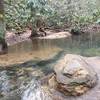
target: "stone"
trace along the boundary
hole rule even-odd
[[[56,76],[53,76],[49,79],[48,84],[49,82],[49,87],[53,88],[51,87],[55,88],[57,85],[57,83],[55,77]]]
[[[85,61],[84,57],[77,55],[68,54],[66,55],[59,60],[58,61],[56,65],[55,64],[54,69],[55,75],[52,76],[50,80],[49,78],[49,85],[53,87],[51,88],[55,88],[56,90],[61,92],[66,95],[74,95],[74,96],[83,94],[84,93],[90,89],[90,88],[94,87],[97,83],[98,78],[96,73],[95,71],[90,64],[89,64]],[[55,83],[57,84],[54,84]],[[53,84],[55,85],[52,85]]]

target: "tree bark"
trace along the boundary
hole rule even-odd
[[[36,18],[36,10],[35,9],[31,7],[31,12],[32,24],[32,30],[30,38],[31,37],[38,37],[38,34],[36,25],[36,21],[34,20]],[[34,19],[32,18],[34,17]]]
[[[6,33],[5,23],[4,18],[5,20],[4,15],[5,15],[4,12],[4,0],[0,0],[0,43],[1,47],[0,54],[4,54],[7,53],[8,49],[7,44],[5,40],[5,31]]]
[[[33,24],[32,22],[32,30],[30,38],[31,37],[38,37],[38,34],[37,29],[34,24],[36,23]]]

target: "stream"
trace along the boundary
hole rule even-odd
[[[100,56],[100,34],[87,34],[89,35],[75,36],[67,38],[57,39],[53,40],[47,39],[49,40],[39,40],[35,39],[22,42],[9,47],[8,52],[8,54],[0,56],[0,96],[0,100],[52,100],[48,93],[45,93],[45,92],[41,87],[39,80],[41,78],[47,75],[53,71],[53,67],[57,60],[66,53],[80,54],[80,55],[89,57],[94,56]]]

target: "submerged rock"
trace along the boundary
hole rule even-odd
[[[50,78],[48,82],[50,87],[55,89],[61,92],[66,95],[74,95],[74,96],[83,94],[84,93],[96,85],[97,81],[98,80],[97,75],[93,68],[87,63],[83,57],[76,55],[66,54],[68,55],[66,55],[61,59],[58,61],[54,68],[54,70],[55,74]]]

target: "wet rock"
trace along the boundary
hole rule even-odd
[[[48,83],[49,83],[49,87],[52,87],[50,88],[55,87],[57,86],[57,82],[54,74],[49,80]]]
[[[83,57],[76,55],[66,54],[68,55],[65,55],[62,59],[58,61],[54,68],[55,74],[56,75],[54,75],[50,78],[48,82],[50,87],[51,87],[61,92],[66,95],[74,95],[74,96],[83,94],[84,93],[96,85],[97,81],[98,80],[97,75],[93,68],[87,63]]]
[[[84,32],[79,29],[75,28],[77,29],[71,29],[71,34],[73,35],[77,35],[75,36],[79,35],[82,35]]]
[[[26,74],[25,70],[23,69],[19,69],[16,73],[18,77],[23,76],[27,75]]]

